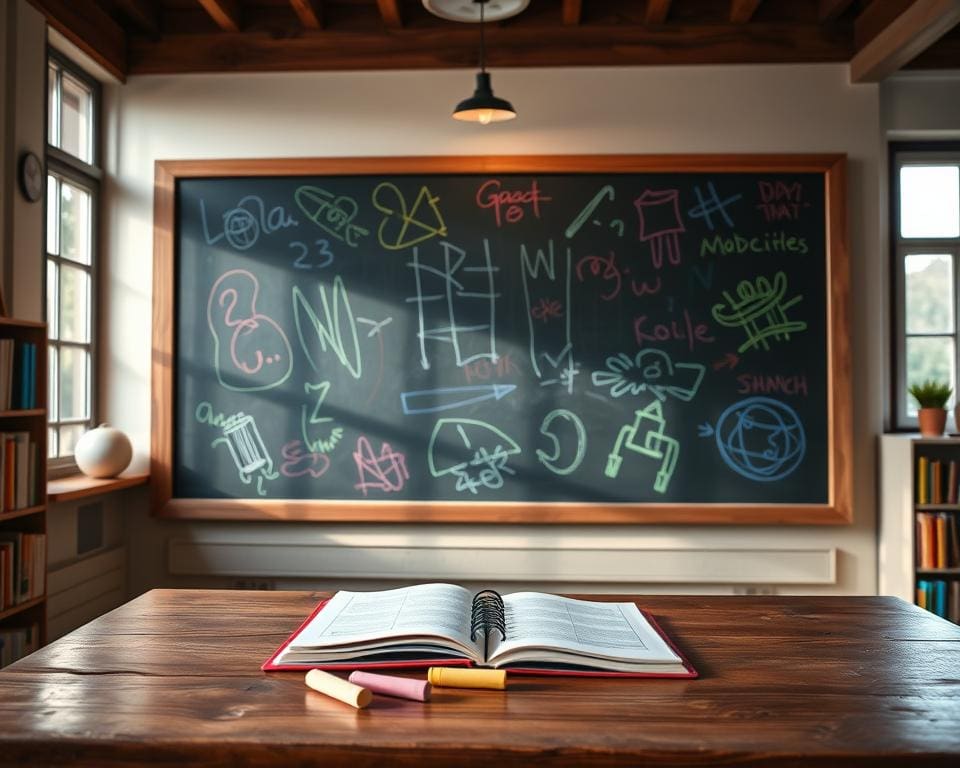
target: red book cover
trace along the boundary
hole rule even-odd
[[[475,665],[468,659],[423,659],[404,661],[362,662],[347,664],[308,664],[276,663],[277,658],[324,607],[328,601],[324,600],[320,602],[310,614],[301,624],[276,650],[259,668],[263,671],[304,671],[312,669],[347,672],[357,669],[424,669],[430,667],[471,667]],[[641,610],[644,617],[672,650],[678,655],[686,671],[681,673],[667,672],[626,672],[599,670],[579,670],[520,668],[510,667],[506,669],[508,674],[560,676],[597,677],[617,677],[640,678],[645,677],[668,678],[697,678],[699,674],[649,613]]]

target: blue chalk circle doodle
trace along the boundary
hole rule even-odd
[[[747,479],[763,482],[779,481],[791,474],[803,460],[806,452],[806,437],[802,424],[794,410],[782,402],[766,397],[750,397],[733,404],[720,415],[714,431],[707,425],[701,426],[701,437],[714,433],[720,455],[730,468]]]

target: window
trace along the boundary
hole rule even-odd
[[[956,392],[948,407],[957,402],[959,346],[958,317],[960,254],[960,142],[922,145],[892,144],[891,149],[892,193],[891,223],[896,315],[895,336],[896,360],[894,418],[896,428],[916,428],[917,404],[907,391],[911,384],[933,379],[949,382]]]
[[[95,332],[97,229],[101,171],[98,165],[98,113],[99,91],[97,83],[71,63],[51,52],[48,64],[48,100],[46,226],[46,312],[49,338],[48,451],[51,468],[55,470],[71,463],[74,447],[80,436],[93,425],[95,414]]]

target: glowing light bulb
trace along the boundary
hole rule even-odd
[[[493,110],[489,109],[483,109],[479,111],[478,121],[483,125],[487,125],[492,121],[493,115]]]

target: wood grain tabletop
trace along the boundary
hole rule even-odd
[[[511,677],[506,691],[436,689],[429,703],[377,697],[368,709],[357,710],[305,688],[302,672],[261,672],[258,667],[324,597],[322,593],[215,590],[151,590],[0,672],[0,765],[113,766],[385,766],[555,765],[754,766],[960,766],[960,628],[894,597],[650,596],[631,598],[652,614],[702,675],[699,679],[589,679],[546,677]]]

